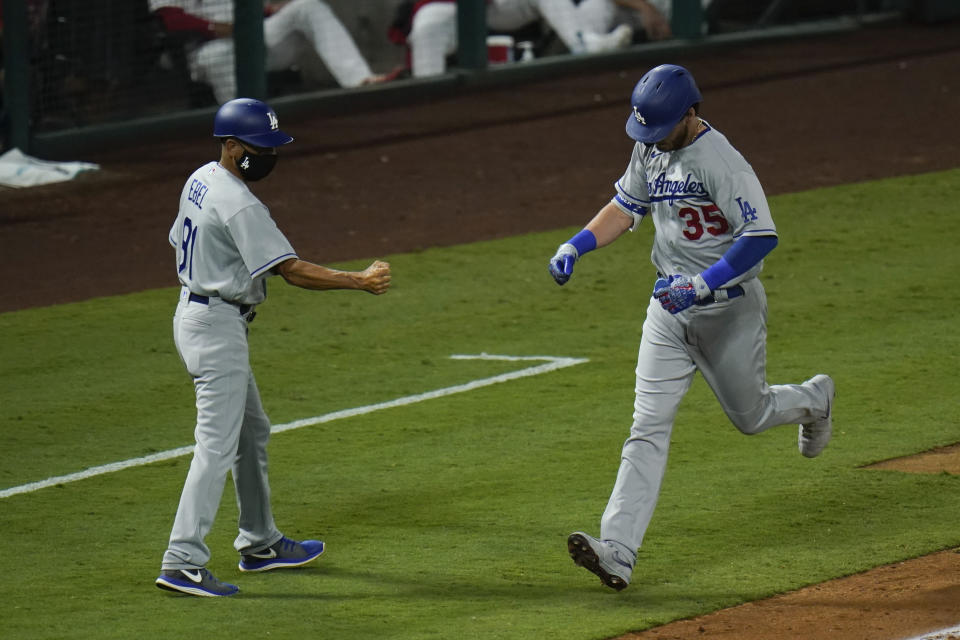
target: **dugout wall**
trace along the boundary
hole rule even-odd
[[[390,27],[410,2],[406,0],[326,0],[375,72],[397,72],[398,79],[380,85],[340,88],[318,58],[306,56],[286,70],[267,72],[263,39],[264,0],[204,0],[208,7],[218,2],[230,7],[237,46],[234,66],[238,95],[266,98],[289,114],[305,111],[333,114],[437,97],[493,84],[527,81],[556,74],[661,59],[673,52],[737,46],[759,39],[794,37],[860,28],[878,20],[953,18],[950,0],[653,0],[671,9],[672,38],[658,42],[644,41],[641,33],[629,47],[615,52],[573,55],[554,39],[535,61],[488,66],[483,0],[458,0],[459,50],[447,74],[427,79],[408,79],[401,70],[408,59],[406,50],[389,39]],[[2,151],[14,147],[46,159],[79,159],[86,149],[133,142],[144,137],[208,128],[218,104],[208,85],[191,73],[191,34],[171,33],[151,10],[157,0],[0,0],[2,49],[2,91],[0,95],[0,127]]]

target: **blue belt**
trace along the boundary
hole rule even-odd
[[[195,302],[206,305],[209,305],[210,298],[207,296],[196,294],[191,292],[188,297],[189,302]],[[246,316],[252,309],[254,305],[239,305],[227,302],[230,304],[238,308],[241,316]]]
[[[739,297],[744,295],[744,288],[739,284],[731,287],[717,290],[710,295],[696,302],[697,305],[708,305],[716,302],[723,301]]]

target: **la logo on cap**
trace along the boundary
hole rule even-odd
[[[638,111],[636,106],[634,106],[633,109],[636,120],[642,125],[646,126],[647,124],[645,120],[642,115]]]
[[[271,130],[277,130],[279,126],[278,119],[273,112],[268,112],[267,114],[270,121]]]

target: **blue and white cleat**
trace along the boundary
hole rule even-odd
[[[196,596],[209,597],[229,596],[237,593],[239,589],[236,585],[221,582],[214,577],[212,573],[205,568],[189,569],[163,570],[160,576],[155,581],[156,586],[162,589]]]
[[[239,567],[240,571],[247,572],[256,572],[282,568],[298,567],[307,564],[321,555],[325,549],[324,542],[315,540],[307,540],[300,542],[284,537],[271,546],[256,552],[242,552]]]
[[[567,545],[569,554],[576,565],[584,568],[598,576],[604,585],[618,591],[625,589],[629,584],[636,557],[629,557],[614,544],[610,542],[599,540],[582,532],[574,532],[568,538]]]

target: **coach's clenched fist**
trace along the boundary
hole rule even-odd
[[[363,271],[359,273],[363,284],[361,288],[376,295],[384,294],[390,286],[391,280],[391,271],[389,263],[380,260],[376,260]]]

